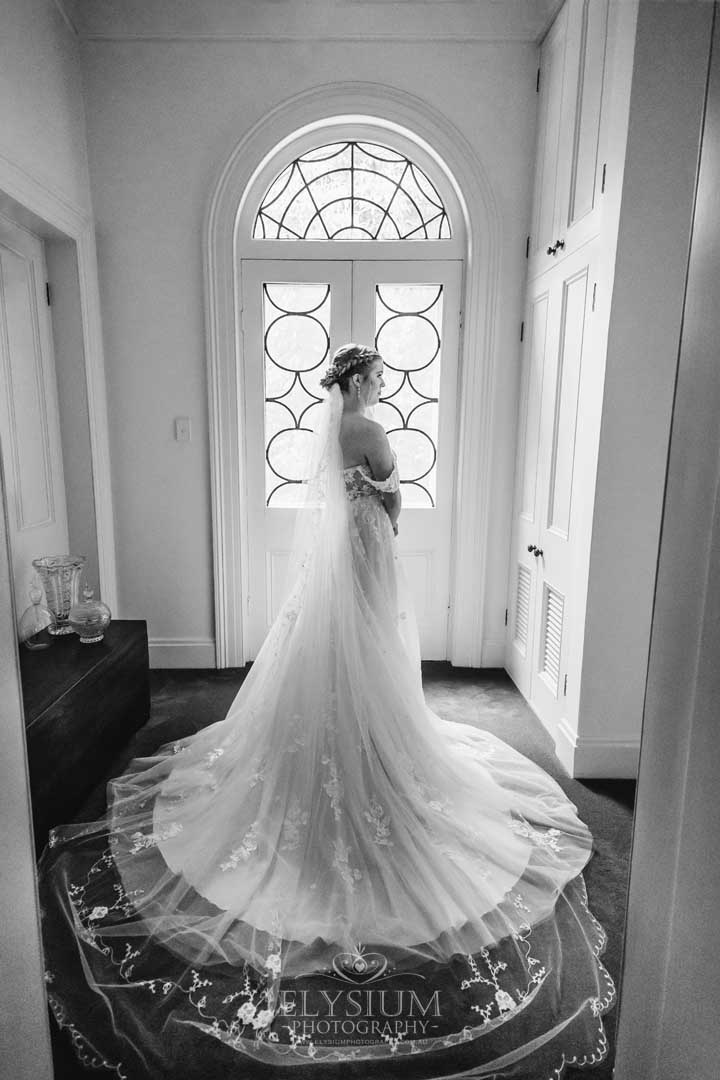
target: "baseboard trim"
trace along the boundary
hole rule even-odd
[[[638,772],[640,745],[640,738],[624,740],[614,737],[583,736],[572,730],[562,719],[553,734],[557,756],[572,778],[636,779]]]
[[[167,668],[193,668],[212,669],[216,668],[215,640],[211,638],[150,638],[149,643],[150,669]]]

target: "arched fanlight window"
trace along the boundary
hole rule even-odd
[[[451,238],[449,218],[442,199],[433,183],[421,168],[398,151],[373,142],[337,142],[314,148],[295,158],[271,183],[261,203],[255,220],[253,234],[254,239],[283,240],[434,240]]]

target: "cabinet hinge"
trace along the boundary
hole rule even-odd
[[[564,677],[564,681],[563,694],[565,697],[567,694],[567,681],[568,679],[567,672]]]
[[[594,282],[593,287],[592,299],[592,303],[591,310],[595,312],[596,300],[597,284],[598,283]]]
[[[507,626],[508,622],[508,610],[506,607],[505,612],[505,626]]]
[[[464,311],[460,309],[459,314],[459,327],[462,331],[463,328],[464,322]]]
[[[541,72],[540,68],[537,69],[536,88],[536,92],[539,92],[540,86],[540,82]]]
[[[529,258],[530,242],[531,238],[528,234],[526,241],[526,249],[525,256],[527,260]]]
[[[49,282],[46,282],[45,287],[46,294],[47,306],[51,306],[52,302],[52,297],[51,286]]]
[[[521,322],[520,335],[520,341],[523,342],[524,338],[524,321]]]
[[[601,183],[601,194],[605,192],[606,179],[606,175],[607,163],[603,163]]]

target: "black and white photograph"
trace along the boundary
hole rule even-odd
[[[716,929],[720,874],[720,4],[715,0],[0,0],[0,1080],[716,1080],[720,1053],[720,965]]]

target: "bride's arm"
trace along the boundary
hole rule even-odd
[[[382,426],[375,422],[371,422],[368,429],[368,436],[365,448],[365,453],[374,478],[379,481],[387,479],[392,473],[394,466],[394,460],[387,436]],[[395,532],[397,533],[397,523],[401,510],[402,501],[400,490],[394,492],[382,492],[381,495]]]

